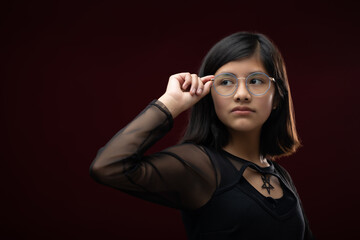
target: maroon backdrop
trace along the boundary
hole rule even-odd
[[[337,3],[321,2],[277,4],[256,2],[252,4],[239,1],[220,1],[216,4],[182,1],[156,4],[151,1],[124,3],[120,1],[93,1],[81,2],[47,1],[37,2],[1,1],[1,57],[1,146],[1,239],[62,239],[67,238],[106,239],[185,239],[185,231],[178,211],[146,202],[96,183],[89,177],[88,169],[97,151],[101,147],[152,100],[161,96],[165,89],[168,78],[171,74],[184,71],[197,72],[202,59],[211,46],[223,37],[238,31],[259,31],[273,39],[283,54],[286,62],[296,113],[297,127],[304,146],[295,154],[279,162],[290,171],[300,193],[313,231],[319,239],[353,239],[360,236],[358,231],[359,197],[357,193],[359,160],[355,153],[359,148],[358,134],[359,130],[359,44],[358,9],[344,1]],[[156,151],[175,143],[180,135],[186,121],[186,113],[176,119],[173,131],[150,151]]]

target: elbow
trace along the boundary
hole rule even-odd
[[[99,183],[103,183],[104,178],[106,178],[105,174],[104,167],[99,166],[96,162],[96,160],[94,160],[91,164],[89,168],[89,174],[91,178],[95,180],[95,181]]]
[[[102,151],[103,151],[104,147],[103,147],[98,150],[97,155],[93,161],[92,162],[89,168],[89,173],[90,177],[94,179],[96,181],[100,183],[102,183],[101,179],[103,179],[105,171],[104,170],[104,166],[101,166],[99,159],[99,156]]]
[[[103,147],[97,155],[91,164],[89,168],[89,173],[90,177],[100,184],[109,185],[114,185],[120,184],[125,181],[125,183],[127,178],[124,174],[124,166],[123,159],[116,159],[107,157],[105,158],[100,154],[98,154],[102,151]]]
[[[104,161],[103,161],[96,158],[95,159],[92,163],[89,168],[89,174],[92,179],[101,184],[108,185],[112,185],[116,183],[118,184],[120,183],[126,178],[122,172],[122,168],[121,164],[115,165],[117,164],[104,164]]]
[[[94,163],[93,161],[89,168],[89,174],[91,178],[97,181],[98,181],[98,175],[99,171],[98,169],[94,167]]]

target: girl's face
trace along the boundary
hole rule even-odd
[[[226,64],[221,67],[216,71],[215,75],[222,73],[231,73],[240,78],[238,88],[233,96],[221,96],[213,89],[211,89],[211,95],[213,100],[216,113],[221,122],[228,128],[230,132],[246,132],[260,130],[265,121],[267,120],[273,108],[273,101],[275,93],[274,83],[271,83],[270,89],[263,95],[259,96],[255,96],[249,93],[245,84],[245,79],[241,78],[242,77],[246,78],[251,72],[262,72],[268,75],[258,55],[256,54],[249,58],[233,61]]]

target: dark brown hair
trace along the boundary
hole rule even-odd
[[[274,100],[276,107],[262,126],[260,144],[260,153],[267,158],[273,159],[294,153],[300,145],[295,125],[295,119],[293,105],[284,61],[278,49],[265,35],[257,33],[242,32],[238,32],[222,39],[212,47],[204,59],[199,71],[199,76],[213,75],[220,67],[229,62],[250,57],[259,51],[261,60],[268,74],[276,79],[275,88],[275,96]],[[189,142],[214,148],[218,150],[222,149],[228,142],[229,138],[229,133],[226,127],[218,118],[215,112],[214,106],[211,94],[208,94],[192,107],[189,122],[181,142]]]

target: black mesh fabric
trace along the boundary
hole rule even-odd
[[[188,143],[175,145],[155,154],[144,155],[145,151],[172,129],[173,119],[165,105],[155,99],[132,121],[115,135],[104,147],[100,149],[90,167],[90,175],[100,183],[122,191],[136,197],[152,202],[181,210],[183,220],[189,239],[258,239],[264,237],[268,239],[313,239],[298,196],[295,188],[287,172],[277,164],[269,161],[271,167],[261,168],[254,164],[224,151],[218,152],[206,147]],[[280,197],[276,199],[263,193],[259,187],[254,187],[253,179],[260,179],[261,173],[269,176],[280,183],[276,188]]]

